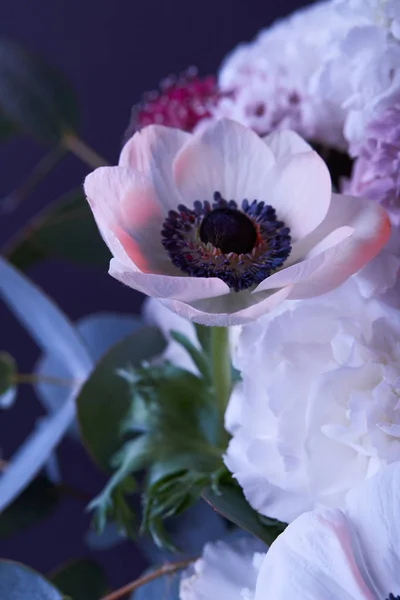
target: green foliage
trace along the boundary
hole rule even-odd
[[[217,485],[209,486],[203,493],[203,498],[219,513],[233,523],[257,537],[269,546],[276,538],[285,529],[286,525],[276,520],[263,518],[255,511],[251,507],[246,500],[241,489],[228,472],[221,474]]]
[[[1,142],[6,140],[10,138],[17,130],[15,126],[0,112],[0,140]]]
[[[52,583],[64,594],[74,600],[99,600],[107,591],[107,583],[103,571],[98,564],[90,560],[78,560],[66,564],[52,574],[51,579]]]
[[[76,129],[78,118],[78,109],[74,94],[61,73],[28,52],[15,42],[2,38],[0,42],[0,109],[6,119],[19,128],[46,142],[53,143],[59,142],[65,134]]]
[[[0,352],[0,407],[3,403],[7,407],[12,401],[15,394],[15,388],[16,364],[14,359],[8,353]]]
[[[0,598],[6,600],[66,600],[66,597],[62,596],[58,590],[41,575],[28,567],[16,562],[4,560],[0,560]]]
[[[6,537],[35,523],[42,520],[51,514],[58,505],[61,493],[59,488],[53,484],[44,476],[39,476],[25,489],[19,497],[0,514],[0,537]]]
[[[77,399],[77,409],[78,423],[83,441],[95,461],[105,470],[110,470],[110,460],[121,447],[124,424],[131,408],[131,395],[128,384],[120,375],[120,371],[137,366],[163,351],[165,347],[165,340],[161,333],[156,328],[143,326],[123,340],[112,347],[97,364],[95,368],[81,389]]]
[[[110,258],[110,254],[99,233],[90,209],[81,189],[81,187],[63,196],[47,208],[12,239],[3,252],[10,261],[20,269],[25,270],[37,262],[48,257],[54,257],[69,260],[73,262],[106,267]]]

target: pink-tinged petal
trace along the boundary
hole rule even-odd
[[[267,174],[275,162],[272,152],[253,131],[235,122],[224,119],[213,123],[197,134],[181,150],[174,161],[173,172],[175,181],[185,204],[192,206],[195,200],[205,200],[212,201],[214,192],[219,191],[226,200],[234,200],[241,204],[242,200],[246,198],[250,201],[255,199],[262,200],[269,200],[266,196],[268,189],[265,184]]]
[[[263,300],[257,302],[251,294],[247,294],[251,299],[248,305],[244,308],[232,307],[231,298],[227,295],[188,304],[179,301],[171,300],[162,301],[170,310],[185,318],[203,325],[212,326],[228,326],[241,325],[252,321],[271,311],[288,297],[291,287],[287,287],[277,291],[269,295]],[[230,310],[231,308],[232,312],[226,312]],[[232,291],[229,296],[233,295]]]
[[[132,271],[116,259],[111,259],[109,273],[116,279],[128,286],[152,297],[162,299],[169,299],[184,302],[189,302],[198,300],[202,298],[210,298],[223,295],[229,293],[229,287],[221,280],[217,278],[198,278],[194,277],[162,275]]]
[[[165,212],[171,209],[175,209],[182,200],[178,196],[172,176],[172,164],[179,150],[192,139],[192,135],[179,129],[156,125],[150,125],[135,134],[124,146],[120,156],[119,165],[141,172],[151,179],[157,191],[157,199]]]
[[[364,580],[353,555],[353,546],[348,523],[342,512],[338,509],[326,510],[323,509],[304,514],[291,523],[271,546],[262,564],[257,581],[255,600],[264,600],[269,597],[275,600],[286,600],[298,598],[304,600],[376,600],[376,596],[370,590]]]
[[[178,271],[172,264],[161,243],[161,232],[163,220],[163,214],[157,201],[155,191],[149,180],[142,175],[129,169],[120,167],[102,167],[93,172],[86,178],[84,186],[88,200],[102,235],[114,256],[122,263],[136,270],[169,274],[174,274]]]
[[[400,545],[400,463],[394,463],[381,471],[362,485],[352,490],[346,498],[346,515],[351,522],[356,539],[362,551],[365,568],[374,584],[378,598],[387,598],[391,592],[394,596],[400,595],[400,555],[399,551]]]
[[[301,282],[307,280],[315,272],[325,264],[328,256],[323,252],[321,247],[321,252],[317,254],[281,270],[275,273],[261,282],[253,292],[255,294],[267,290],[279,288],[284,286]],[[352,235],[354,230],[350,227],[341,227],[326,238],[326,249],[335,246]],[[336,251],[333,247],[332,251],[333,255]]]
[[[294,154],[312,151],[312,147],[300,136],[296,132],[288,130],[284,130],[280,131],[275,131],[264,137],[263,140],[272,152],[277,162],[283,159],[285,159]]]
[[[390,237],[390,222],[387,214],[381,206],[372,201],[361,199],[346,198],[358,204],[360,209],[354,214],[349,224],[353,229],[353,234],[334,246],[324,250],[324,241],[322,240],[319,245],[320,254],[314,256],[309,260],[322,261],[319,267],[312,272],[308,277],[294,285],[289,298],[298,299],[321,295],[337,287],[345,281],[379,253]]]
[[[266,187],[263,199],[275,208],[278,216],[289,227],[293,242],[297,242],[318,227],[327,215],[331,199],[331,181],[329,172],[324,162],[315,151],[295,153],[280,160],[269,172],[264,183]]]

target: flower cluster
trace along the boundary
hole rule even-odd
[[[135,112],[134,134],[124,144],[118,166],[98,169],[85,180],[86,195],[103,238],[113,254],[109,273],[121,282],[153,298],[145,307],[146,316],[163,329],[170,341],[163,358],[202,377],[201,345],[191,322],[220,327],[238,325],[229,348],[239,380],[228,391],[224,425],[230,437],[223,454],[223,462],[258,519],[283,521],[290,524],[266,552],[247,539],[207,545],[202,558],[185,574],[180,591],[181,600],[250,600],[308,598],[399,600],[400,588],[399,515],[400,439],[400,175],[400,3],[396,0],[328,0],[310,6],[262,31],[254,42],[237,47],[224,61],[217,80],[185,79],[170,84]],[[343,151],[354,164],[350,178],[341,177],[342,194],[333,193],[329,161],[322,160],[331,151]],[[170,332],[176,329],[187,337],[182,347]]]

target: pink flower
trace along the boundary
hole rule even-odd
[[[210,75],[202,78],[198,77],[195,69],[189,69],[178,78],[170,76],[161,83],[160,90],[148,93],[144,96],[141,103],[133,107],[131,119],[126,135],[126,139],[130,138],[136,131],[151,124],[155,124],[178,128],[187,131],[193,131],[200,121],[211,116],[210,110],[216,103],[220,95],[218,91],[215,77]]]
[[[193,134],[160,126],[150,126],[137,133],[123,148],[118,167],[101,167],[85,179],[85,190],[99,228],[114,257],[110,265],[110,274],[132,288],[159,299],[173,311],[191,320],[208,325],[224,326],[240,324],[256,319],[288,298],[306,298],[322,294],[339,285],[378,253],[388,239],[390,227],[386,212],[374,202],[332,194],[329,173],[322,159],[294,132],[277,132],[262,140],[256,133],[233,121],[221,120]]]
[[[359,157],[355,162],[351,179],[348,185],[349,193],[375,200],[383,205],[387,210],[392,221],[396,226],[400,225],[400,103],[397,103],[387,109],[376,119],[371,122],[366,129],[364,141],[359,151]]]

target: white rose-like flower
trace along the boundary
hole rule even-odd
[[[349,144],[350,153],[354,156],[358,155],[368,123],[377,118],[398,99],[400,92],[400,45],[398,41],[391,37],[386,29],[380,26],[372,24],[366,24],[352,28],[342,42],[336,46],[333,55],[325,64],[314,83],[316,92],[320,98],[342,108],[346,115],[344,126],[344,135]]]
[[[215,118],[230,117],[252,128],[260,134],[264,135],[278,128],[293,129],[308,139],[313,139],[330,146],[345,147],[343,128],[346,113],[339,105],[320,95],[319,90],[315,90],[313,80],[330,56],[333,50],[357,21],[348,16],[344,17],[336,10],[331,1],[315,3],[302,9],[262,30],[252,43],[239,45],[223,62],[219,75],[219,85],[223,92],[228,92],[211,110]]]
[[[180,600],[253,600],[258,571],[266,549],[260,541],[249,536],[245,536],[229,541],[220,541],[207,544],[204,548],[202,556],[184,575],[180,587]]]
[[[234,364],[241,371],[243,382],[232,397],[227,414],[227,426],[233,434],[225,459],[226,464],[239,482],[249,503],[260,513],[289,522],[302,513],[321,505],[342,507],[346,492],[387,464],[400,459],[400,313],[383,302],[362,297],[356,276],[335,291],[312,301],[287,304],[273,314],[242,329]],[[365,292],[372,282],[365,279],[361,286]]]
[[[206,325],[227,326],[252,321],[275,307],[285,299],[306,298],[322,294],[343,282],[376,254],[388,239],[390,227],[386,212],[375,202],[332,194],[329,173],[322,159],[294,132],[273,133],[263,140],[252,131],[232,121],[221,120],[194,134],[160,126],[150,126],[135,134],[122,150],[119,167],[100,167],[86,178],[85,191],[102,235],[114,256],[110,265],[110,274],[127,285],[160,300],[169,308],[182,316]]]
[[[365,483],[348,494],[343,510],[321,508],[303,515],[290,524],[271,546],[261,566],[256,587],[255,600],[292,600],[297,598],[304,600],[400,600],[400,462],[384,469]]]

